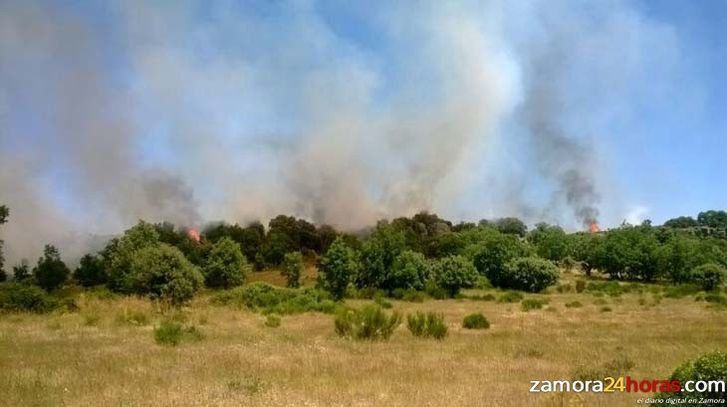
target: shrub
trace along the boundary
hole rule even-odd
[[[57,302],[46,294],[43,290],[35,286],[17,283],[4,283],[0,285],[0,310],[18,312],[16,311],[47,312],[57,307]]]
[[[246,279],[246,275],[250,267],[238,244],[229,237],[223,237],[214,243],[204,264],[203,270],[205,282],[208,287],[220,287],[225,289],[242,285]]]
[[[70,271],[60,258],[60,254],[57,248],[51,245],[46,245],[44,249],[44,255],[38,261],[37,266],[33,269],[33,273],[36,283],[47,291],[51,291],[56,289],[62,285],[68,278]]]
[[[198,341],[203,338],[203,334],[196,326],[192,325],[185,327],[180,323],[172,320],[161,321],[159,326],[155,327],[154,332],[154,338],[157,343],[161,345],[175,346],[179,344],[184,340],[194,341]]]
[[[149,247],[138,251],[131,264],[130,279],[131,287],[136,293],[147,294],[152,298],[163,300],[173,305],[179,305],[191,299],[195,293],[202,285],[204,278],[197,268],[188,261],[177,248],[164,244],[154,247]]]
[[[281,324],[281,319],[278,315],[272,314],[268,314],[265,321],[265,326],[270,327],[279,327]]]
[[[412,289],[397,289],[392,292],[392,297],[403,301],[414,302],[422,302],[427,298],[426,293]]]
[[[439,340],[443,339],[448,334],[448,329],[443,319],[443,315],[430,312],[426,313],[418,312],[415,314],[409,314],[407,317],[407,326],[410,332],[416,337],[428,338],[429,337]]]
[[[432,266],[432,273],[435,284],[446,291],[449,296],[453,297],[458,294],[461,288],[469,288],[473,286],[477,277],[477,273],[475,268],[471,262],[462,256],[455,255],[449,256],[434,262]]]
[[[567,308],[580,308],[583,306],[580,302],[576,301],[571,301],[573,302],[566,303],[565,306]]]
[[[466,329],[486,329],[490,327],[490,324],[486,317],[480,313],[475,313],[466,316],[463,320],[463,327]]]
[[[498,298],[497,302],[502,303],[515,303],[519,302],[524,298],[522,294],[516,291],[508,291],[503,294]]]
[[[425,287],[425,283],[429,277],[429,264],[423,254],[409,250],[400,253],[395,259],[391,268],[389,287],[395,289],[404,289],[423,290]]]
[[[359,310],[347,309],[340,310],[334,319],[335,331],[339,336],[355,339],[374,340],[388,340],[391,335],[401,322],[401,316],[396,312],[389,315],[376,305],[368,305]]]
[[[333,298],[337,300],[342,299],[351,280],[358,273],[360,266],[358,259],[354,251],[348,247],[342,238],[338,237],[331,245],[328,251],[322,257],[320,261],[321,282],[323,287],[330,292]]]
[[[283,259],[281,273],[286,279],[286,286],[292,288],[298,288],[300,285],[300,281],[304,266],[303,263],[303,255],[299,252],[290,252],[285,255]]]
[[[693,281],[701,286],[702,289],[706,291],[712,291],[717,289],[721,286],[725,279],[727,274],[724,267],[714,263],[708,263],[697,267],[691,273]]]
[[[241,307],[246,307],[255,311],[285,315],[312,311],[330,313],[334,311],[336,306],[327,292],[311,288],[301,289],[295,289],[276,287],[260,282],[256,282],[245,286],[217,294],[212,301],[219,305],[235,305]]]
[[[611,312],[612,310],[612,308],[607,306],[603,306],[605,307],[600,308],[600,312]]]
[[[547,302],[542,300],[529,298],[530,299],[526,299],[521,302],[521,307],[522,311],[527,312],[531,310],[538,309],[542,309],[546,303]]]
[[[577,293],[580,293],[584,291],[586,287],[586,282],[583,280],[578,280],[577,279],[575,288]]]
[[[513,260],[506,265],[505,270],[498,281],[499,286],[503,288],[515,289],[530,292],[539,292],[547,287],[556,283],[558,279],[558,274],[557,269],[553,263],[547,260],[534,257],[526,257]]]
[[[105,284],[107,280],[107,278],[102,259],[97,256],[89,254],[85,254],[80,260],[80,265],[73,271],[73,277],[81,286],[88,287]]]
[[[682,385],[688,381],[724,381],[727,376],[727,353],[721,352],[711,352],[700,356],[679,366],[671,375],[670,380],[678,380]],[[662,405],[674,405],[673,400],[686,398],[699,400],[703,399],[707,400],[712,399],[723,399],[727,396],[723,390],[713,389],[713,391],[708,391],[700,392],[695,390],[691,392],[684,391],[676,393],[664,393],[656,395],[655,398],[666,400]],[[723,405],[719,403],[718,402],[699,405],[712,406]]]

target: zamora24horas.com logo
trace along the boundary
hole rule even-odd
[[[663,393],[667,394],[690,393],[696,392],[704,394],[717,394],[722,395],[727,394],[727,383],[723,380],[713,380],[687,381],[682,383],[678,380],[641,379],[641,380],[634,379],[629,376],[622,377],[606,377],[602,380],[530,380],[530,393],[568,392],[581,393],[613,393],[617,392],[640,393]],[[707,402],[727,405],[727,401],[723,398],[717,398]]]

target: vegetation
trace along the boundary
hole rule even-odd
[[[490,327],[490,323],[484,315],[480,313],[474,313],[468,315],[464,317],[462,326],[466,329],[487,329]]]
[[[507,264],[504,271],[498,281],[498,286],[504,288],[520,290],[528,292],[539,292],[556,283],[558,279],[558,273],[554,264],[548,260],[541,259],[536,257],[526,257],[513,260]]]
[[[298,288],[302,282],[300,281],[304,266],[303,261],[303,255],[299,252],[290,252],[285,255],[283,260],[281,272],[286,279],[286,286],[290,288]]]
[[[704,354],[691,361],[686,362],[677,368],[671,375],[670,380],[678,380],[682,385],[688,381],[724,381],[727,377],[727,353],[717,351]],[[689,406],[696,405],[716,406],[724,404],[718,401],[703,403],[698,402],[701,400],[717,400],[724,399],[726,394],[723,390],[713,389],[714,390],[699,391],[695,390],[691,392],[684,391],[679,393],[666,393],[658,394],[654,397],[665,401],[664,403],[656,405],[673,405],[673,400],[686,398],[697,400],[697,403],[684,404]],[[668,403],[671,399],[672,403]]]
[[[204,278],[196,266],[190,263],[177,248],[164,244],[157,245],[139,250],[130,264],[130,272],[128,278],[128,284],[135,293],[148,295],[152,298],[161,300],[174,305],[182,304],[190,300],[203,284]]]
[[[63,261],[61,260],[59,251],[53,245],[46,245],[44,251],[43,257],[39,258],[37,266],[33,270],[33,275],[36,283],[47,291],[51,291],[56,289],[62,285],[68,278],[70,271]]]
[[[250,268],[238,244],[228,237],[223,237],[214,243],[206,259],[203,270],[205,282],[208,287],[230,288],[242,285]]]
[[[252,310],[269,314],[274,313],[282,315],[293,314],[313,311],[318,312],[330,313],[335,311],[336,306],[328,293],[320,290],[308,288],[304,289],[294,289],[275,287],[270,284],[257,282],[232,290],[222,292],[213,297],[213,302],[219,305],[229,305],[248,308]]]
[[[432,275],[436,286],[442,288],[452,297],[456,296],[462,288],[469,288],[473,286],[477,278],[477,273],[475,268],[472,263],[462,256],[453,255],[443,258],[433,263],[432,268]]]
[[[40,313],[50,311],[57,306],[57,301],[48,296],[42,289],[32,285],[16,283],[7,283],[0,285],[0,311],[27,311]]]
[[[351,309],[343,309],[336,314],[334,321],[335,331],[339,336],[361,340],[388,340],[394,331],[401,322],[401,316],[397,313],[387,314],[382,308],[377,305],[367,305],[359,310]]]
[[[425,313],[421,312],[407,315],[407,327],[414,337],[429,338],[433,338],[438,340],[442,340],[447,336],[448,330],[446,323],[445,325],[443,315],[431,312]]]
[[[727,273],[724,267],[713,263],[708,263],[696,267],[692,272],[692,280],[700,286],[704,291],[712,291],[718,289],[723,283],[727,277]]]
[[[331,245],[329,249],[320,260],[320,270],[322,278],[321,282],[323,287],[329,291],[335,300],[339,300],[343,298],[349,284],[357,274],[361,268],[357,255],[351,248],[347,246],[343,239],[337,238]]]

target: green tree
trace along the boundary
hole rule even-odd
[[[630,226],[626,225],[617,229],[609,231],[605,237],[598,261],[600,268],[612,278],[633,280],[652,281],[659,276],[658,241],[652,228],[648,226]]]
[[[437,286],[445,290],[452,297],[459,293],[460,289],[465,288],[469,288],[473,286],[478,276],[477,271],[471,261],[464,257],[455,255],[456,256],[450,256],[437,260],[432,263],[432,276],[434,281]]]
[[[38,263],[33,270],[33,275],[38,286],[48,291],[54,290],[62,285],[68,278],[70,271],[60,257],[59,249],[49,244],[44,247],[44,255],[38,259]]]
[[[667,220],[663,225],[663,226],[671,228],[687,228],[694,227],[698,226],[698,222],[694,218],[687,216],[683,216]]]
[[[0,239],[0,281],[4,281],[7,279],[7,275],[4,270],[4,262],[5,260],[3,252],[4,241]],[[0,225],[5,224],[9,215],[9,209],[4,205],[0,205]]]
[[[528,252],[525,246],[516,236],[509,234],[496,233],[490,235],[487,239],[476,247],[476,251],[473,258],[474,264],[478,272],[486,276],[493,285],[500,286],[500,281],[505,272],[505,266],[512,259],[525,256]]]
[[[108,275],[108,285],[111,290],[121,292],[131,292],[131,283],[129,277],[131,270],[131,264],[138,252],[143,249],[156,247],[160,245],[159,234],[154,226],[143,221],[139,221],[135,226],[125,231],[123,236],[112,240],[107,246],[102,253],[106,270]]]
[[[706,226],[716,228],[727,228],[727,211],[717,210],[711,210],[707,211],[698,213],[697,221],[700,226]]]
[[[324,254],[320,260],[321,282],[323,287],[330,292],[334,299],[339,300],[343,298],[347,288],[352,279],[360,271],[360,265],[358,257],[354,251],[345,244],[344,239],[339,236],[331,245],[328,251]]]
[[[536,252],[539,256],[552,261],[560,261],[573,254],[573,247],[570,237],[558,226],[552,226],[544,223],[540,223],[528,234],[528,240],[533,243]]]
[[[382,221],[378,225],[370,237],[364,242],[361,254],[362,269],[356,277],[356,286],[360,288],[367,287],[374,287],[389,290],[393,289],[391,278],[391,269],[395,259],[400,253],[406,249],[406,242],[404,233],[394,227],[386,222]]]
[[[246,274],[250,267],[238,244],[229,237],[223,237],[214,243],[204,265],[203,271],[204,271],[206,286],[213,287],[229,288],[242,285],[246,278]]]
[[[80,259],[80,265],[74,270],[73,277],[79,284],[85,287],[89,287],[98,285],[105,284],[107,280],[107,276],[104,267],[103,260],[98,256],[87,254]]]
[[[32,278],[30,267],[27,259],[22,259],[20,263],[13,267],[13,278],[15,282],[22,282],[27,281]]]
[[[515,235],[523,237],[527,234],[527,226],[520,219],[513,217],[506,217],[495,220],[495,224],[496,228],[502,233]]]
[[[294,288],[300,287],[300,281],[304,266],[303,261],[303,255],[299,252],[290,252],[285,255],[282,265],[281,273],[286,279],[286,283],[287,287]]]
[[[190,300],[203,284],[204,278],[200,271],[190,262],[185,257],[177,248],[166,244],[160,244],[155,246],[148,246],[136,251],[130,265],[129,281],[132,292],[148,295],[152,298],[165,301],[173,305],[178,305]]]
[[[426,282],[429,278],[430,267],[429,263],[423,254],[409,250],[402,252],[397,256],[392,265],[389,281],[389,290],[400,289],[405,289],[424,290]]]

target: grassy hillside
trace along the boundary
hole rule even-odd
[[[403,323],[388,342],[350,341],[335,335],[331,314],[311,313],[283,316],[280,328],[266,327],[264,315],[247,310],[211,304],[212,293],[203,294],[181,311],[160,310],[149,300],[124,297],[105,298],[90,291],[78,296],[79,311],[47,314],[7,314],[0,316],[0,391],[3,405],[342,405],[578,405],[599,406],[632,405],[640,395],[622,393],[596,395],[529,394],[529,380],[565,379],[609,373],[628,374],[636,378],[666,378],[680,362],[727,344],[727,311],[721,306],[695,300],[699,293],[679,298],[664,297],[666,287],[631,285],[632,291],[615,297],[586,291],[576,293],[574,277],[567,274],[560,288],[551,289],[548,294],[525,296],[549,301],[543,308],[524,312],[521,304],[469,299],[429,300],[419,303],[392,301],[393,309],[406,314],[419,310],[443,313],[450,334],[442,341],[413,338]],[[155,343],[154,327],[171,318],[198,332],[175,347]],[[491,328],[478,331],[464,330],[461,325],[465,315],[480,311],[490,320]],[[465,295],[501,297],[499,290],[469,290]],[[371,300],[347,300],[347,305],[358,306]],[[272,276],[271,272],[254,275],[259,279]]]

